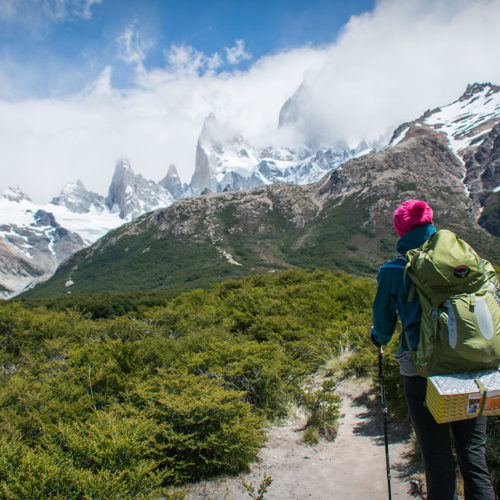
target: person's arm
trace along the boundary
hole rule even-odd
[[[370,335],[375,344],[383,345],[387,344],[390,340],[395,330],[397,322],[397,297],[394,292],[390,278],[391,270],[382,268],[379,273],[378,280],[378,286],[376,296],[373,305],[373,326]]]

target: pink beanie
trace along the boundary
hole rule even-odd
[[[419,226],[429,224],[433,224],[433,211],[429,205],[426,202],[417,200],[408,200],[399,206],[394,213],[393,220],[394,229],[399,237],[401,237],[406,233]]]

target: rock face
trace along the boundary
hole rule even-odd
[[[472,148],[464,154],[464,160],[466,168],[466,176],[464,180],[468,187],[472,197],[477,198],[481,204],[485,201],[484,196],[481,199],[481,195],[490,193],[500,186],[500,124],[497,124],[488,132],[480,136],[480,144],[476,149]]]
[[[114,210],[118,211],[121,218],[130,220],[143,213],[158,207],[170,205],[173,201],[172,197],[166,189],[153,181],[147,180],[143,176],[134,174],[127,159],[122,159],[117,164],[115,170],[106,200],[106,204],[110,210]]]
[[[162,187],[168,191],[174,200],[177,200],[181,198],[185,195],[187,187],[183,185],[181,181],[176,168],[174,164],[171,164],[168,169],[166,176],[159,183]]]

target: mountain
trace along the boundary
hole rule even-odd
[[[63,189],[60,194],[52,199],[51,204],[59,206],[65,206],[70,211],[76,214],[81,214],[88,213],[93,209],[98,212],[101,212],[106,209],[105,198],[99,194],[88,191],[80,180],[75,183],[67,184]]]
[[[464,172],[463,184],[466,195],[474,202],[472,208],[479,223],[495,236],[500,236],[500,86],[476,83],[469,86],[461,97],[449,105],[428,111],[417,120],[401,125],[395,132],[388,146],[389,148],[405,138],[420,133],[420,129],[431,129],[441,132],[446,139],[449,147],[454,153],[460,162]]]
[[[415,121],[404,124],[396,130],[389,145],[381,151],[351,159],[315,183],[305,185],[287,184],[268,184],[244,191],[228,191],[183,199],[170,206],[144,215],[112,231],[96,243],[69,258],[51,279],[29,291],[28,296],[60,295],[70,290],[75,294],[111,290],[204,287],[214,281],[260,271],[272,271],[291,267],[340,269],[358,274],[374,276],[380,263],[393,255],[396,237],[392,228],[392,214],[397,205],[408,198],[424,198],[434,209],[436,226],[451,229],[471,243],[483,256],[497,263],[500,255],[498,200],[500,189],[499,149],[500,139],[500,88],[489,84],[474,84],[454,103],[427,112]],[[210,160],[207,154],[208,176],[222,174],[224,165]],[[255,153],[247,151],[249,157]]]
[[[159,185],[166,189],[170,195],[175,201],[185,196],[186,190],[181,181],[177,170],[174,164],[171,164],[168,169],[166,176],[159,182]]]
[[[118,211],[121,219],[133,219],[141,214],[161,206],[169,206],[174,200],[172,196],[165,187],[134,173],[127,159],[119,161],[116,166],[107,197],[105,201],[108,208],[111,212]]]
[[[248,143],[242,136],[222,125],[217,120],[212,113],[206,119],[197,144],[195,170],[189,186],[190,193],[196,195],[206,192],[219,192],[229,189],[233,190],[250,189],[257,186],[280,183],[306,184],[315,182],[352,157],[381,149],[382,144],[374,143],[369,146],[364,142],[354,149],[350,148],[345,144],[338,144],[331,147],[314,150],[304,147],[295,149],[270,147],[258,148]]]
[[[313,152],[304,148],[295,150],[269,147],[257,148],[251,145],[241,136],[225,129],[218,122],[213,114],[206,119],[197,144],[195,170],[190,184],[182,184],[175,165],[169,166],[166,176],[157,183],[134,173],[128,160],[122,158],[116,165],[107,196],[88,191],[81,181],[69,184],[47,205],[35,206],[28,197],[11,190],[4,197],[3,221],[18,235],[24,231],[32,235],[32,225],[37,223],[29,215],[20,226],[12,221],[11,217],[20,211],[29,214],[42,210],[53,216],[59,232],[63,229],[74,235],[69,252],[50,253],[48,240],[31,237],[28,244],[37,249],[26,255],[23,240],[6,236],[0,245],[0,258],[6,265],[0,277],[0,296],[9,297],[38,282],[48,278],[60,263],[72,253],[93,243],[111,229],[159,207],[167,207],[177,200],[202,193],[246,189],[262,185],[290,182],[297,184],[306,184],[316,181],[355,155],[369,152],[370,148],[364,143],[358,149],[350,150],[345,146],[326,148]]]
[[[133,172],[127,160],[120,160],[116,166],[107,197],[88,191],[80,180],[64,187],[59,195],[53,198],[50,203],[42,205],[34,204],[30,198],[17,187],[12,187],[0,195],[0,215],[2,222],[0,229],[0,260],[2,267],[0,274],[0,297],[10,297],[39,282],[48,279],[54,272],[59,264],[77,251],[93,243],[109,231],[141,214],[154,209],[170,205],[174,200],[168,189]],[[170,171],[170,184],[175,183],[175,172]]]
[[[54,272],[58,264],[84,246],[84,241],[80,235],[65,228],[58,222],[52,213],[36,206],[25,193],[18,188],[11,188],[0,195],[0,216],[2,221],[12,221],[0,224],[0,295],[8,296],[31,283],[44,280]]]

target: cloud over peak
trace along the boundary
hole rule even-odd
[[[108,186],[116,160],[127,155],[135,171],[155,180],[161,179],[172,162],[176,165],[182,180],[189,181],[194,169],[196,143],[205,119],[210,113],[255,144],[298,145],[302,142],[333,145],[343,140],[354,146],[362,139],[373,139],[390,132],[401,123],[417,117],[428,108],[446,104],[457,98],[469,83],[480,81],[500,82],[500,0],[415,0],[408,2],[380,0],[373,11],[352,17],[334,42],[320,47],[306,46],[283,51],[253,60],[242,39],[237,38],[233,46],[206,53],[188,44],[177,43],[165,46],[163,64],[153,68],[147,65],[149,51],[159,41],[143,38],[135,22],[130,23],[118,38],[119,57],[133,72],[133,79],[126,88],[113,87],[114,64],[108,61],[99,71],[99,75],[86,90],[61,98],[26,99],[14,102],[0,101],[0,163],[3,167],[3,185],[18,184],[34,197],[49,199],[65,183],[80,178],[90,189],[103,193]],[[289,98],[289,125],[278,130],[280,109]],[[73,5],[92,7],[92,2],[74,1]],[[16,3],[11,0],[2,4],[5,11]],[[9,77],[0,71],[0,83]],[[40,182],[40,172],[48,182]],[[34,2],[19,0],[26,5]]]

